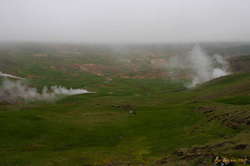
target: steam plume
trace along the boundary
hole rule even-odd
[[[191,86],[194,86],[201,83],[229,74],[227,71],[227,64],[223,57],[217,54],[212,56],[210,56],[198,45],[196,45],[192,50],[188,57],[192,66],[193,73],[192,78],[192,82]]]
[[[170,58],[169,63],[170,61],[169,65],[171,68],[184,69],[190,72],[189,75],[191,76],[192,82],[192,83],[186,86],[190,87],[193,87],[197,85],[216,78],[227,75],[229,74],[228,69],[228,64],[222,56],[218,54],[216,54],[212,56],[208,55],[199,45],[195,45],[192,50],[189,54],[183,57],[177,56]]]
[[[73,88],[68,89],[64,87],[58,86],[53,86],[49,88],[45,87],[42,89],[41,93],[35,88],[30,87],[24,83],[19,80],[18,81],[14,81],[7,79],[5,79],[2,83],[2,85],[0,89],[0,101],[8,102],[9,103],[15,103],[21,100],[30,101],[40,100],[44,100],[49,101],[57,99],[59,96],[66,95],[74,95],[81,94],[90,93],[90,92],[84,89],[71,89]]]
[[[0,76],[3,77],[11,78],[18,79],[24,79],[24,78],[16,76],[9,74],[4,73],[0,71]]]

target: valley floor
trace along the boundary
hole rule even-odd
[[[249,90],[250,74],[240,74],[221,78],[210,82],[193,89],[183,89],[180,84],[172,81],[157,80],[115,79],[105,87],[97,89],[97,93],[72,96],[50,103],[43,102],[21,103],[12,105],[4,103],[0,104],[0,166],[43,166],[58,165],[62,166],[77,165],[115,166],[132,165],[206,165],[211,164],[213,158],[218,155],[226,157],[241,157],[250,156],[250,103]]]

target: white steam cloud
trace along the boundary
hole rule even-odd
[[[65,95],[73,95],[90,93],[92,93],[84,89],[71,89],[73,88],[68,89],[64,87],[58,86],[53,86],[49,88],[45,87],[43,88],[41,92],[40,92],[35,88],[30,87],[23,82],[19,81],[14,81],[7,79],[5,79],[2,83],[1,87],[0,88],[0,101],[5,102],[11,103],[15,103],[21,100],[30,101],[40,100],[51,101],[56,99],[60,96]]]
[[[192,50],[188,55],[184,56],[175,56],[170,58],[169,61],[169,65],[171,68],[184,69],[188,72],[191,77],[192,81],[192,83],[187,87],[193,87],[197,85],[216,78],[227,75],[229,74],[228,69],[228,64],[224,58],[220,55],[216,54],[212,56],[208,55],[199,45],[195,45]]]
[[[0,71],[0,76],[3,77],[11,78],[16,79],[24,79],[24,78],[16,76],[10,74],[4,73]]]

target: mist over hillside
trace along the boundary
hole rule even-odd
[[[250,1],[221,0],[106,0],[0,0],[0,166],[213,166],[241,166],[250,165],[250,5]]]
[[[38,86],[38,90],[41,91],[41,95],[37,93],[36,87],[33,87],[32,94],[28,91],[28,87],[21,88],[22,85],[16,81],[18,86],[11,86],[15,92],[19,88],[23,89],[15,98],[13,95],[13,101],[20,97],[33,100],[36,99],[46,99],[45,95],[54,98],[54,92],[47,94],[44,89],[49,86],[67,86],[63,81],[55,84],[53,80],[44,80],[43,84],[35,84],[43,78],[46,79],[51,74],[61,73],[55,77],[62,79],[68,77],[77,80],[79,76],[86,74],[92,75],[107,82],[112,82],[113,78],[130,79],[160,79],[178,82],[184,86],[182,87],[190,88],[216,78],[231,74],[237,70],[236,63],[232,63],[235,58],[250,54],[250,46],[245,43],[206,43],[196,44],[192,43],[180,44],[158,44],[146,45],[144,44],[112,45],[71,44],[33,43],[2,43],[0,50],[1,54],[0,73],[1,78],[24,79],[29,80],[34,86]],[[83,80],[81,87],[78,86],[72,87],[81,89],[86,86]],[[236,54],[233,50],[241,48],[243,49]],[[27,93],[26,98],[24,95],[25,89]],[[9,98],[4,101],[10,101]],[[6,91],[1,94],[6,94]],[[7,84],[5,83],[5,90]]]
[[[1,150],[0,164],[16,164],[22,166],[29,164],[36,165],[42,165],[54,162],[63,165],[69,163],[74,165],[95,163],[106,166],[111,164],[118,166],[129,164],[137,166],[138,164],[149,165],[174,165],[183,164],[188,166],[194,163],[198,165],[213,164],[217,156],[227,159],[231,157],[245,160],[244,156],[249,156],[249,95],[249,84],[250,44],[244,43],[218,43],[154,44],[139,44],[113,45],[45,43],[22,43],[1,43],[0,48],[0,115],[2,124],[0,142],[7,144]],[[35,152],[34,157],[25,156]],[[59,157],[56,153],[60,153]]]

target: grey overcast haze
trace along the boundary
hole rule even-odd
[[[219,41],[250,41],[250,0],[0,0],[0,41],[45,41],[56,42],[60,41],[67,42],[99,42],[103,43],[108,42],[114,43],[133,42],[153,43],[154,42],[176,42]]]

